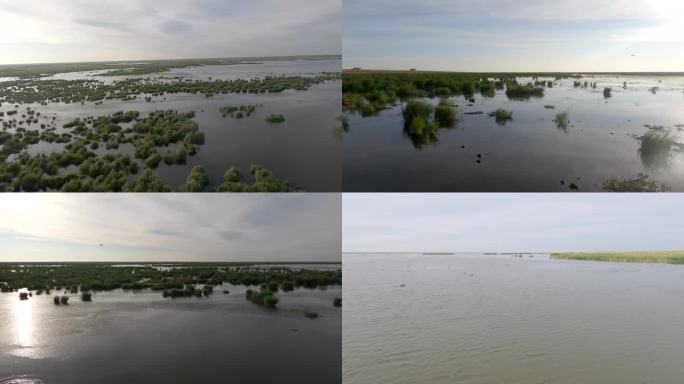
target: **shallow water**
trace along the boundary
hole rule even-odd
[[[17,108],[4,102],[0,108],[0,112],[19,109],[17,116],[5,116],[4,119],[20,118],[28,107],[41,113],[40,122],[27,128],[39,130],[40,124],[49,123],[55,116],[59,134],[63,125],[78,117],[101,116],[120,111],[138,110],[143,117],[155,110],[195,111],[200,130],[205,133],[206,140],[195,156],[189,156],[186,165],[167,166],[162,162],[155,171],[160,178],[169,185],[176,188],[183,185],[192,168],[197,165],[204,166],[210,181],[209,189],[221,183],[225,172],[233,165],[247,176],[251,165],[259,165],[269,170],[277,177],[288,181],[300,189],[315,192],[332,192],[341,190],[341,142],[333,135],[333,130],[339,123],[335,120],[341,114],[341,81],[329,81],[312,86],[308,91],[290,91],[268,94],[238,94],[218,95],[208,98],[203,95],[177,94],[154,97],[152,102],[145,102],[143,97],[132,101],[106,100],[101,105],[52,103],[45,106],[34,104],[21,105]],[[209,73],[214,78],[251,78],[272,75],[297,75],[339,71],[341,60],[290,60],[248,64],[188,68],[166,72],[162,76],[183,76],[206,80]],[[243,119],[223,118],[219,110],[223,106],[255,105],[260,105],[253,114]],[[41,142],[28,148],[30,154],[62,151],[63,144]],[[132,145],[126,144],[115,150],[105,150],[104,145],[95,152],[102,154],[109,152],[133,154]],[[271,114],[284,114],[286,122],[277,124],[268,123],[263,119]],[[60,74],[70,80],[89,77],[89,73]],[[107,77],[95,77],[102,81],[112,81]],[[162,156],[167,149],[163,148],[159,151]]]
[[[684,265],[641,264],[554,260],[542,255],[525,256],[470,254],[442,255],[372,255],[344,254],[343,381],[348,384],[363,383],[521,383],[680,383],[683,375],[684,337],[680,327],[684,320]]]
[[[476,102],[471,106],[462,96],[450,98],[458,107],[459,121],[453,129],[439,129],[433,143],[415,143],[404,132],[400,105],[396,105],[371,118],[349,113],[350,126],[343,143],[343,182],[345,191],[568,191],[572,182],[582,191],[601,191],[606,180],[617,177],[634,179],[640,173],[648,175],[648,179],[664,184],[674,191],[684,191],[684,154],[678,145],[667,152],[641,153],[638,137],[650,131],[645,125],[660,126],[671,132],[680,144],[684,144],[684,77],[668,77],[622,76],[618,77],[585,77],[581,81],[598,82],[597,88],[573,88],[573,79],[563,79],[545,90],[545,97],[526,100],[509,100],[503,91],[498,91],[493,99],[476,95]],[[501,126],[487,114],[500,107],[513,111],[513,120]],[[553,119],[561,112],[567,112],[569,121],[566,129],[558,128]],[[612,97],[604,100],[603,87],[612,87]],[[479,115],[465,115],[465,112],[485,112]],[[648,90],[658,86],[655,95]],[[520,78],[519,82],[524,83],[531,79]],[[627,81],[627,89],[622,89],[623,81]],[[544,105],[553,105],[555,109],[546,109]]]
[[[142,291],[135,293],[116,291],[96,293],[91,304],[82,302],[76,297],[72,297],[68,306],[54,306],[51,295],[34,296],[26,301],[20,301],[16,293],[0,293],[0,379],[0,383],[64,383],[157,383],[224,382],[227,378],[235,382],[265,383],[299,381],[303,378],[319,383],[339,383],[341,375],[341,309],[333,307],[332,299],[341,295],[341,287],[330,287],[326,290],[299,289],[288,293],[279,293],[281,300],[277,310],[262,308],[246,301],[244,295],[245,287],[226,284],[208,298],[163,299],[161,292]],[[317,311],[321,317],[312,320],[302,316],[305,310]],[[222,294],[223,289],[228,289],[231,294]]]

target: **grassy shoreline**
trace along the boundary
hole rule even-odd
[[[565,252],[551,253],[550,258],[555,259],[579,260],[588,261],[619,262],[652,263],[684,264],[684,251],[631,251],[627,252],[623,251],[612,251],[608,252]]]

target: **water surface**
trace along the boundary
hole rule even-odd
[[[497,91],[495,97],[482,97],[477,93],[475,103],[469,103],[462,95],[449,100],[458,106],[459,120],[454,128],[439,130],[432,141],[416,142],[404,133],[402,107],[399,103],[371,118],[349,113],[349,132],[344,136],[343,163],[344,190],[349,191],[569,191],[572,183],[581,191],[602,191],[605,182],[613,178],[635,179],[641,174],[673,191],[684,191],[684,154],[680,144],[684,144],[684,78],[661,76],[590,76],[579,79],[557,80],[552,88],[545,88],[545,97],[526,100],[509,100],[503,91]],[[678,143],[666,151],[643,153],[638,138],[651,130],[646,125],[658,127],[661,132],[670,132]],[[487,114],[501,107],[513,111],[513,120],[501,125]],[[567,112],[569,123],[563,129],[555,123],[556,113]],[[572,83],[577,80],[597,83],[597,88],[575,88]],[[603,87],[612,87],[612,97],[604,98]],[[519,78],[521,84],[533,79]],[[436,105],[438,99],[427,100]],[[623,89],[623,81],[627,81],[627,88]]]
[[[522,256],[471,254],[441,255],[388,255],[344,254],[343,375],[345,384],[366,383],[521,383],[680,383],[683,376],[684,336],[680,328],[684,320],[684,266],[676,265],[596,262],[549,259],[547,255],[526,255]]]
[[[26,301],[20,301],[17,293],[0,293],[0,377],[0,383],[47,383],[51,384],[98,383],[175,383],[208,382],[266,383],[301,381],[323,383],[341,383],[341,309],[333,307],[332,299],[341,295],[341,287],[330,287],[326,290],[299,289],[286,293],[281,292],[277,310],[262,308],[244,300],[245,287],[225,284],[215,288],[214,296],[199,298],[163,299],[161,292],[141,291],[136,293],[117,291],[95,293],[92,304],[81,302],[77,296],[72,297],[68,306],[54,306],[51,295],[35,295]],[[302,315],[306,309],[319,312],[319,319],[307,319]]]

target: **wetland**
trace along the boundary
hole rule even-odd
[[[343,75],[343,178],[345,191],[379,191],[418,192],[422,191],[521,192],[583,191],[635,192],[684,191],[684,73],[465,73],[344,70]]]
[[[324,383],[341,383],[341,264],[268,263],[1,263],[0,268],[0,320],[4,326],[0,330],[0,382],[45,383],[69,383],[82,382],[121,383],[223,381],[228,377],[239,382],[270,383],[280,381],[308,381]]]
[[[192,191],[248,191],[252,192],[305,191],[339,191],[341,187],[341,143],[336,132],[340,115],[340,56],[315,56],[311,57],[293,57],[66,64],[13,66],[0,66],[0,191]]]

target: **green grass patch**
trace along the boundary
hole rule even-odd
[[[614,252],[572,252],[552,253],[550,258],[559,259],[582,260],[593,261],[616,262],[660,263],[675,264],[684,264],[684,251],[643,251],[621,252],[618,251]]]

